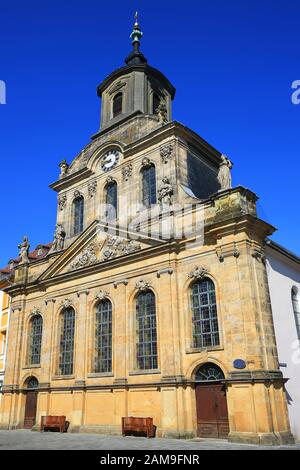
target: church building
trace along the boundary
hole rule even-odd
[[[256,209],[257,195],[242,186],[231,187],[231,161],[189,128],[172,119],[172,104],[175,97],[175,88],[162,72],[150,66],[140,50],[141,29],[136,18],[131,38],[133,47],[123,66],[104,79],[97,89],[101,102],[100,129],[70,164],[65,160],[60,163],[60,176],[50,187],[57,193],[57,221],[53,243],[40,246],[31,254],[27,236],[20,245],[20,255],[11,268],[11,280],[5,291],[11,296],[11,310],[0,418],[1,429],[38,429],[43,415],[65,416],[69,423],[69,432],[96,432],[106,434],[121,434],[122,417],[151,417],[156,428],[156,436],[182,438],[203,437],[226,438],[232,441],[267,444],[293,443],[288,417],[284,377],[279,367],[267,276],[264,249],[266,239],[276,229],[258,217]]]

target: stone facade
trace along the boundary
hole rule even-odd
[[[38,382],[36,424],[42,415],[65,415],[70,422],[70,431],[120,434],[122,416],[152,416],[159,436],[192,437],[197,435],[195,380],[197,370],[202,364],[213,363],[223,371],[227,399],[230,440],[272,444],[292,441],[284,391],[285,380],[279,369],[265,265],[262,255],[264,240],[275,229],[256,216],[256,195],[242,187],[219,191],[218,174],[222,155],[191,130],[171,120],[171,102],[175,92],[163,75],[147,66],[128,65],[110,75],[97,90],[103,99],[102,128],[50,187],[58,193],[57,225],[64,230],[63,250],[49,252],[46,258],[17,266],[13,285],[7,290],[13,299],[6,371],[1,412],[1,428],[10,429],[23,428],[28,378],[35,377]],[[220,339],[216,346],[194,348],[190,289],[196,279],[211,279],[215,287],[218,324]],[[138,292],[154,292],[157,336],[157,368],[143,370],[137,365],[136,334],[137,327],[136,302]],[[109,372],[95,372],[95,313],[100,299],[109,299],[112,306],[112,366]],[[59,370],[60,350],[61,313],[70,306],[75,312],[74,366],[72,374],[62,375]],[[28,362],[28,340],[35,308],[39,311],[43,321],[40,363],[33,366]],[[151,210],[143,207],[142,168],[155,166],[157,199]],[[118,210],[115,221],[105,219],[107,187],[116,182],[118,190]],[[151,110],[153,87],[163,94],[168,111],[163,122]],[[84,199],[84,219],[81,233],[74,233],[74,200]],[[111,115],[114,93],[124,91],[124,114],[116,119]],[[103,170],[102,160],[111,150],[118,154],[118,161],[108,172]],[[238,358],[244,359],[245,369],[234,369],[233,361]],[[168,191],[159,198],[161,189],[167,183]]]

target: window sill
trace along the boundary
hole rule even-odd
[[[104,372],[102,373],[91,373],[87,374],[87,378],[93,378],[110,377],[114,377],[114,374],[111,372]]]
[[[68,380],[75,379],[75,375],[55,375],[57,376],[53,376],[52,379],[53,381],[60,380]]]
[[[144,375],[161,374],[161,371],[158,369],[152,369],[154,370],[148,369],[150,370],[137,370],[131,371],[129,372],[129,376]]]
[[[23,367],[23,370],[27,370],[41,368],[41,365],[39,364],[35,365],[25,365],[27,366]]]
[[[192,354],[201,353],[204,351],[217,351],[224,350],[224,347],[221,345],[217,346],[206,347],[198,348],[191,348],[186,350],[186,354]]]

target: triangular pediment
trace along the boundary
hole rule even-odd
[[[96,221],[95,221],[64,251],[59,255],[47,270],[43,273],[39,279],[40,281],[48,279],[58,275],[74,271],[118,258],[122,256],[131,255],[149,247],[159,245],[166,242],[145,236],[137,232],[130,232],[119,227],[112,226]]]

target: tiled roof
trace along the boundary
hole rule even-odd
[[[46,257],[52,245],[52,241],[51,243],[45,244],[41,244],[37,245],[35,249],[29,253],[28,258],[29,256],[29,261],[35,261]],[[0,274],[3,275],[9,275],[13,274],[14,270],[15,267],[20,263],[21,259],[19,256],[18,258],[10,259],[7,266],[3,268],[0,268]]]

